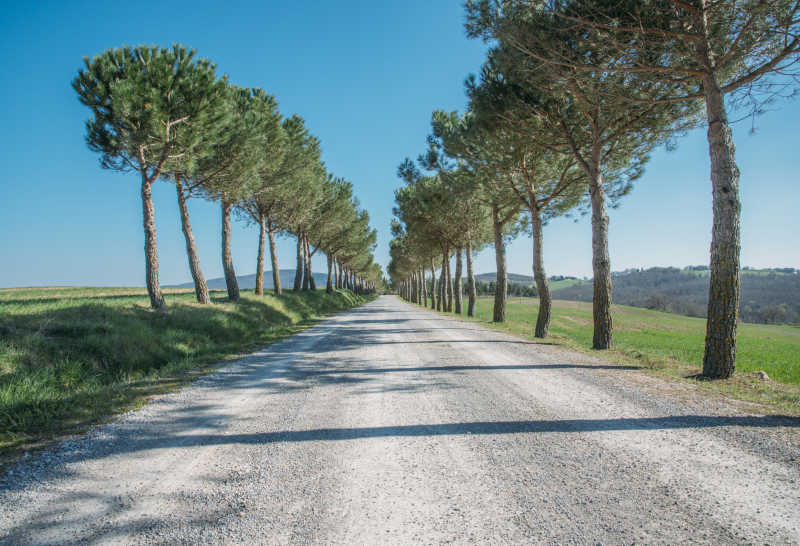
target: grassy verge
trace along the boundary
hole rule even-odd
[[[657,311],[617,305],[613,305],[614,337],[614,349],[609,351],[591,351],[592,333],[592,303],[556,300],[554,304],[551,325],[551,337],[543,341],[554,342],[600,357],[624,364],[635,365],[677,378],[683,381],[692,381],[702,388],[712,389],[738,399],[762,404],[766,410],[800,415],[800,326],[739,324],[737,340],[737,372],[731,379],[719,381],[702,381],[694,377],[701,372],[705,332],[705,320]],[[532,340],[538,310],[538,299],[524,298],[509,298],[506,324],[491,323],[493,299],[481,298],[476,305],[474,320],[489,327]],[[760,380],[754,371],[764,371],[769,375],[770,381]]]
[[[139,404],[152,395],[173,389],[218,366],[220,362],[282,339],[316,322],[323,316],[361,304],[366,300],[345,291],[287,293],[279,297],[268,295],[260,297],[246,291],[238,304],[228,303],[222,292],[211,293],[215,304],[203,306],[194,303],[193,290],[166,290],[167,311],[159,312],[150,311],[144,289],[108,288],[36,288],[0,290],[0,455],[8,456],[21,447],[28,447],[103,420],[112,414]]]

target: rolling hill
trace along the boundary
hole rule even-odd
[[[645,270],[636,269],[612,273],[614,303],[671,312],[696,317],[705,317],[709,286],[708,268],[704,266],[693,266],[682,269],[671,267],[656,267]],[[800,323],[800,273],[790,268],[776,269],[748,269],[741,270],[741,288],[740,317],[742,321],[754,323]],[[557,299],[592,302],[593,286],[591,281],[582,281],[573,285],[553,290],[553,297]]]

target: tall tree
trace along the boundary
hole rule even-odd
[[[474,85],[471,90],[471,106],[492,136],[488,143],[497,148],[494,155],[497,161],[510,167],[512,175],[504,178],[529,214],[533,248],[533,261],[532,268],[540,303],[534,333],[535,337],[544,338],[548,335],[552,305],[552,301],[544,263],[543,240],[543,225],[551,218],[564,214],[581,203],[585,190],[585,174],[579,169],[573,156],[565,150],[553,147],[548,143],[540,141],[540,135],[544,132],[537,118],[519,118],[500,97],[492,94],[492,90]]]
[[[435,111],[432,117],[432,125],[433,133],[429,139],[431,147],[428,154],[435,153],[441,162],[442,155],[439,151],[464,163],[472,173],[471,179],[479,190],[476,195],[491,210],[491,222],[494,241],[497,275],[493,316],[494,322],[504,322],[506,314],[508,277],[506,251],[507,239],[514,237],[518,232],[521,205],[505,180],[513,174],[506,162],[496,160],[498,147],[486,144],[491,135],[478,121],[472,111],[460,117],[456,111],[451,112]]]
[[[508,0],[490,4],[481,0],[468,1],[468,29],[471,34],[497,41],[482,72],[482,83],[507,97],[511,95],[523,116],[537,118],[547,130],[548,138],[570,151],[586,174],[592,212],[594,349],[606,349],[612,346],[611,287],[611,269],[608,248],[609,219],[607,209],[610,183],[615,182],[624,194],[630,187],[630,182],[639,176],[651,150],[683,128],[681,121],[692,118],[696,105],[652,101],[663,91],[659,84],[638,85],[630,78],[605,69],[615,62],[599,45],[575,39],[574,29],[550,13],[544,3]],[[590,57],[597,69],[590,73],[571,70],[557,63],[548,63],[542,59],[555,57],[574,59]],[[634,103],[621,97],[634,94],[640,100]]]
[[[263,171],[273,169],[283,158],[285,136],[281,127],[281,118],[275,98],[261,89],[230,86],[229,97],[232,114],[227,140],[216,148],[216,154],[203,163],[198,170],[203,180],[203,189],[209,197],[219,202],[221,206],[222,244],[222,260],[229,301],[239,300],[239,290],[231,252],[231,213],[235,205],[245,198],[254,194],[261,180],[260,175]]]
[[[732,0],[720,2],[710,0],[593,2],[584,0],[570,3],[554,3],[544,8],[585,40],[614,60],[604,68],[662,91],[659,95],[646,98],[651,102],[690,102],[699,100],[704,103],[711,170],[713,213],[709,297],[703,375],[713,378],[728,378],[734,373],[736,359],[736,330],[739,304],[740,224],[739,170],[735,160],[735,151],[725,100],[727,95],[729,105],[755,115],[774,97],[791,93],[799,73],[800,45],[800,4],[793,0]],[[561,58],[546,55],[539,60],[584,74],[597,72],[595,59]],[[633,103],[641,102],[641,97],[626,92],[623,97]]]
[[[93,117],[86,122],[86,139],[90,149],[101,154],[101,167],[121,171],[136,171],[140,176],[145,244],[146,282],[152,308],[163,308],[165,304],[160,285],[154,208],[151,186],[160,177],[167,162],[192,151],[197,141],[191,138],[183,138],[183,132],[193,124],[201,124],[214,102],[210,100],[218,91],[214,65],[206,59],[195,59],[195,52],[180,45],[173,45],[171,49],[142,46],[110,49],[90,59],[84,58],[85,65],[72,83],[81,103],[90,108]]]

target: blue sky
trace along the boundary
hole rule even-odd
[[[238,85],[262,87],[277,97],[283,114],[299,113],[322,142],[327,169],[352,181],[380,236],[375,259],[386,265],[396,167],[405,155],[414,157],[423,149],[432,109],[464,109],[463,79],[479,69],[485,46],[464,36],[461,0],[401,2],[232,2],[195,2],[189,7],[160,3],[35,2],[7,4],[0,14],[0,47],[4,82],[0,89],[0,155],[5,172],[0,181],[0,252],[4,258],[0,274],[0,287],[39,285],[144,285],[143,237],[137,176],[100,169],[97,156],[84,145],[84,123],[90,112],[77,101],[70,84],[84,57],[125,44],[187,44],[212,61]],[[611,215],[610,242],[613,269],[708,263],[711,219],[711,192],[707,149],[703,130],[683,137],[676,152],[657,151],[634,190]],[[800,126],[800,101],[777,103],[776,110],[756,119],[757,134],[751,136],[749,121],[734,127],[742,178],[743,265],[800,267],[797,212],[800,194],[796,128]],[[591,235],[588,219],[553,221],[545,230],[546,265],[550,274],[591,276]],[[154,191],[162,284],[173,284],[190,280],[173,186],[160,181]],[[197,200],[189,204],[204,271],[209,278],[221,276],[218,206]],[[234,233],[234,257],[238,274],[254,272],[258,232],[239,222]],[[509,270],[530,273],[531,240],[523,236],[509,248]],[[284,238],[278,247],[282,267],[293,268],[294,242]],[[478,272],[495,271],[491,249],[477,258]],[[314,268],[324,270],[321,257]]]

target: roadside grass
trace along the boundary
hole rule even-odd
[[[706,320],[645,309],[616,305],[612,309],[614,329],[614,348],[609,351],[592,351],[592,303],[557,300],[553,303],[550,337],[542,341],[559,343],[592,355],[624,364],[635,365],[719,391],[736,398],[762,404],[774,410],[800,415],[800,326],[740,324],[737,331],[737,371],[730,380],[708,381],[695,377],[701,372]],[[533,332],[538,312],[538,298],[508,298],[507,323],[492,323],[493,298],[478,298],[474,320],[463,315],[458,318],[480,322],[489,327],[536,341]],[[765,381],[754,375],[756,371],[765,371],[771,380]]]
[[[229,303],[223,291],[212,291],[213,305],[195,304],[193,290],[167,289],[165,293],[168,307],[165,311],[151,311],[145,289],[134,288],[53,288],[0,289],[0,455],[9,455],[22,446],[30,447],[105,419],[112,414],[140,404],[153,395],[172,390],[219,366],[221,361],[231,359],[289,336],[315,323],[323,316],[359,305],[369,300],[343,290],[326,295],[325,290],[257,296],[251,291],[243,291],[240,303]]]

